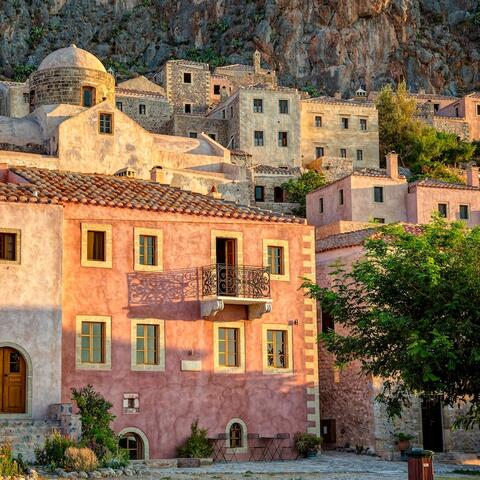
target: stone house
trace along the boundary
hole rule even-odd
[[[300,103],[301,115],[301,157],[302,165],[316,167],[316,159],[326,161],[332,165],[341,164],[346,160],[350,161],[354,169],[367,168],[379,168],[379,146],[378,113],[374,103],[364,98],[360,99],[344,100],[340,98],[322,97],[302,99]]]
[[[29,112],[29,105],[30,99],[28,82],[23,83],[10,81],[0,81],[0,116],[20,118],[28,114]]]
[[[315,303],[298,290],[303,277],[315,278],[313,228],[300,219],[285,217],[178,189],[157,182],[125,177],[67,172],[37,168],[4,166],[0,184],[0,233],[17,235],[15,258],[1,264],[11,294],[2,299],[6,307],[0,316],[0,349],[15,349],[16,359],[24,359],[16,396],[18,413],[26,420],[44,418],[49,403],[70,402],[71,388],[91,384],[111,402],[116,419],[113,426],[134,459],[170,458],[190,432],[190,424],[196,419],[213,435],[222,434],[228,456],[235,452],[237,459],[249,459],[248,447],[256,443],[255,435],[272,436],[283,432],[283,446],[290,445],[297,430],[319,434],[317,351],[315,347],[316,321]],[[32,239],[41,227],[45,244],[40,258],[33,259]],[[8,424],[8,414],[0,410],[1,425]],[[2,259],[10,252],[0,248]]]

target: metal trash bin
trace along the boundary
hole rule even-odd
[[[429,450],[425,450],[421,448],[412,448],[410,452],[407,452],[408,466],[408,480],[434,480],[433,467],[433,458],[434,452]]]

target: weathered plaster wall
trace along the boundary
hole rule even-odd
[[[325,157],[341,157],[340,149],[346,149],[348,158],[352,159],[354,168],[379,168],[379,149],[378,112],[374,105],[344,102],[336,102],[333,98],[331,102],[310,100],[301,100],[301,150],[302,164],[307,165],[316,159],[316,147],[323,147]],[[360,119],[367,119],[367,131],[360,130]],[[349,129],[342,128],[341,119],[344,117],[349,119]],[[363,150],[363,161],[357,161],[357,150]],[[315,116],[321,116],[321,127],[317,127],[315,123]]]
[[[226,120],[213,118],[200,115],[175,114],[171,121],[169,131],[170,134],[179,136],[190,137],[190,133],[194,133],[199,137],[202,132],[206,133],[208,136],[214,135],[215,140],[223,146],[227,147],[229,139],[228,134],[228,125]]]
[[[175,449],[189,433],[191,422],[196,419],[213,434],[223,432],[228,421],[237,416],[247,424],[248,431],[263,434],[304,431],[308,428],[318,432],[318,392],[316,388],[317,359],[315,350],[316,320],[312,301],[304,298],[299,289],[301,276],[313,276],[313,231],[312,227],[226,220],[215,220],[199,217],[100,207],[88,207],[68,205],[65,209],[65,250],[69,253],[64,256],[63,399],[69,399],[71,387],[91,383],[114,404],[114,412],[117,416],[114,426],[117,431],[132,426],[141,429],[149,438],[151,458],[175,456]],[[245,306],[229,306],[212,321],[200,319],[198,283],[194,280],[191,293],[186,292],[185,274],[195,268],[211,264],[211,233],[213,229],[243,232],[243,263],[247,265],[263,265],[262,238],[287,240],[289,244],[290,264],[290,281],[272,280],[273,311],[256,320],[246,320]],[[129,292],[134,286],[128,276],[133,272],[133,230],[135,226],[159,228],[163,231],[163,254],[164,276],[148,294],[150,299],[141,305],[129,303]],[[75,369],[75,315],[106,315],[112,317],[112,369],[108,371],[81,371]],[[130,324],[133,318],[152,318],[164,319],[165,325],[166,351],[166,372],[142,372],[130,371]],[[245,326],[246,374],[213,373],[213,326],[216,321],[243,321]],[[292,326],[294,375],[266,375],[262,373],[261,325],[265,323],[276,323]],[[113,231],[113,269],[80,267],[80,222],[111,223]],[[122,403],[123,393],[140,393],[140,414],[123,414]],[[202,361],[201,372],[181,371],[181,360]],[[150,274],[137,274],[144,278]]]
[[[27,353],[31,361],[32,369],[26,373],[31,376],[31,390],[27,392],[27,398],[31,398],[31,416],[35,419],[45,419],[49,405],[60,402],[61,370],[61,341],[62,248],[63,236],[62,224],[63,212],[61,206],[45,205],[19,204],[0,202],[0,227],[21,230],[21,259],[18,265],[0,263],[0,277],[2,281],[2,293],[0,297],[0,347],[5,345],[19,348]],[[9,417],[0,413],[0,419]]]
[[[0,115],[5,116],[21,118],[29,113],[29,90],[28,83],[20,84],[4,83],[0,82]]]

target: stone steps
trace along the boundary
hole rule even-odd
[[[0,422],[0,443],[11,443],[14,455],[21,454],[24,459],[28,461],[33,461],[35,457],[34,452],[36,447],[40,447],[44,445],[45,438],[55,430],[60,430],[60,422],[53,420],[13,419],[9,420],[3,419]]]

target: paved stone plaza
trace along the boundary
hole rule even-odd
[[[186,469],[164,469],[152,470],[151,477],[157,478],[161,480],[182,480],[205,479],[228,480],[247,479],[275,479],[294,480],[313,479],[332,480],[337,479],[360,480],[405,480],[407,476],[407,463],[386,461],[373,457],[345,453],[330,452],[320,455],[314,459],[279,462],[221,463],[217,463],[210,467]],[[461,468],[476,470],[480,473],[480,467],[462,467],[457,465],[435,464],[436,479],[457,479],[458,475],[452,474],[454,470]],[[465,480],[471,477],[464,475],[459,476]]]

